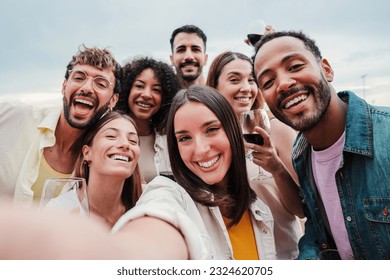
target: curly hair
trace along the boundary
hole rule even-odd
[[[168,113],[171,102],[174,96],[180,89],[180,84],[172,68],[167,63],[148,57],[140,57],[134,59],[123,66],[122,90],[120,94],[119,100],[115,108],[130,114],[130,110],[128,103],[130,92],[137,77],[146,69],[150,69],[153,71],[161,85],[162,95],[161,107],[151,118],[151,126],[160,133],[164,133],[165,129],[165,120]]]
[[[65,73],[65,79],[68,79],[69,77],[70,70],[72,70],[74,66],[79,64],[84,65],[90,65],[102,69],[109,69],[111,68],[115,76],[115,80],[114,93],[120,93],[121,89],[121,83],[122,73],[120,64],[116,62],[111,52],[107,49],[101,49],[94,47],[88,49],[85,45],[81,45],[78,51],[72,58],[70,62],[68,63],[66,72]]]

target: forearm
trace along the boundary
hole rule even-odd
[[[117,242],[126,247],[126,254],[128,259],[166,259],[185,260],[189,258],[189,254],[185,240],[178,229],[166,222],[157,218],[144,216],[140,218],[130,221],[116,233]]]
[[[278,189],[281,199],[281,201],[286,209],[291,213],[301,218],[305,217],[304,216],[302,205],[302,199],[299,194],[299,187],[291,175],[282,163],[279,168],[273,170],[272,174]]]

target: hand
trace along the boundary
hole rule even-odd
[[[254,131],[262,136],[264,141],[264,145],[258,145],[246,142],[244,143],[245,147],[252,150],[253,162],[257,165],[261,166],[263,169],[272,174],[279,168],[283,165],[277,153],[276,149],[272,143],[269,133],[265,130],[258,126],[254,127]]]

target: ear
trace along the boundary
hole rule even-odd
[[[170,55],[170,60],[172,65],[174,65],[173,59],[173,55]]]
[[[207,65],[208,58],[208,54],[205,54],[205,61],[204,65]]]
[[[65,79],[64,78],[62,85],[62,90],[61,88],[62,94],[63,96],[65,93],[65,89],[67,84],[67,80]]]
[[[110,106],[109,104],[110,109],[113,109],[117,103],[119,99],[119,95],[118,93],[114,93],[110,100]]]
[[[322,59],[321,62],[321,67],[323,71],[325,77],[328,82],[332,82],[334,77],[334,73],[332,68],[327,60],[328,59]]]
[[[88,145],[84,145],[82,148],[82,151],[84,158],[85,161],[90,161],[91,155],[91,149]]]

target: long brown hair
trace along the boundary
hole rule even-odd
[[[253,66],[253,62],[251,58],[242,53],[229,51],[225,51],[217,56],[210,65],[206,82],[206,85],[211,87],[217,89],[220,76],[225,66],[229,63],[235,60],[239,59],[247,62],[251,64],[252,70],[252,74],[254,78],[255,76]],[[264,105],[264,102],[260,95],[260,92],[258,91],[257,97],[254,102],[251,109],[255,109],[260,108]],[[255,78],[255,82],[257,86],[257,82]]]
[[[211,87],[194,85],[186,89],[180,90],[173,100],[167,121],[167,138],[170,162],[175,179],[189,194],[194,201],[207,206],[218,206],[227,209],[226,217],[232,220],[229,226],[236,224],[240,221],[243,215],[249,208],[251,204],[256,198],[254,191],[250,187],[246,167],[245,155],[243,139],[238,121],[231,107],[225,98],[217,91]],[[179,152],[177,140],[175,136],[174,119],[178,109],[188,102],[197,102],[203,104],[213,112],[220,121],[230,143],[231,151],[233,156],[231,164],[228,172],[229,176],[227,193],[221,192],[220,188],[208,185],[200,178],[193,173],[184,163]]]
[[[142,193],[141,176],[139,167],[137,162],[136,167],[132,175],[125,180],[121,196],[121,199],[124,205],[126,210],[131,209],[136,203]],[[82,139],[81,144],[82,148],[85,145],[89,146],[93,146],[93,141],[96,135],[101,128],[106,124],[116,119],[122,118],[127,120],[133,124],[136,129],[136,125],[133,119],[128,115],[120,111],[113,111],[106,114],[95,123],[92,127],[87,130]],[[77,177],[81,177],[86,179],[87,185],[89,178],[89,167],[86,163],[84,159],[84,155],[81,151],[75,165],[74,175]]]

